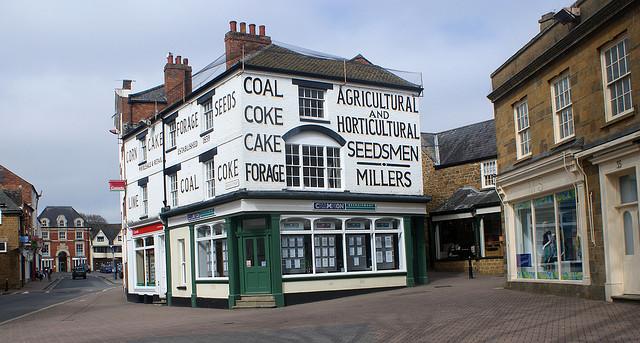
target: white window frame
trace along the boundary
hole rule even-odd
[[[325,118],[325,94],[326,90],[312,87],[298,86],[298,99],[299,117],[302,118],[316,119],[320,119],[320,120]],[[318,102],[321,106],[313,106],[310,104]],[[313,97],[313,94],[317,92],[318,95],[319,93],[319,97]],[[309,91],[309,95],[304,94],[304,93]],[[315,110],[316,114],[310,113]],[[308,101],[309,106],[305,105]]]
[[[83,232],[81,231],[76,231],[76,235],[75,239],[78,240],[83,240]]]
[[[0,253],[4,253],[8,252],[8,243],[5,241],[0,241]]]
[[[600,51],[602,79],[603,85],[604,106],[605,110],[605,118],[607,122],[629,115],[634,112],[634,108],[632,96],[631,69],[630,63],[626,63],[627,71],[624,75],[620,75],[615,79],[610,82],[608,81],[607,76],[606,54],[621,43],[623,43],[625,49],[626,59],[629,60],[629,39],[627,35],[625,35],[617,39],[602,47]],[[630,89],[628,94],[630,102],[630,108],[624,110],[614,115],[612,112],[611,95],[610,87],[623,81],[624,78],[629,78]],[[618,61],[620,60],[618,56]]]
[[[104,242],[105,238],[104,240],[105,236],[101,235],[98,235],[96,238],[96,242]]]
[[[171,207],[173,208],[178,207],[179,202],[178,201],[178,182],[177,173],[173,173],[168,176],[169,180],[170,191],[170,195]]]
[[[147,235],[145,236],[138,236],[133,238],[131,242],[133,246],[133,260],[134,272],[133,276],[135,288],[152,289],[157,286],[158,282],[157,266],[154,261],[154,286],[147,285],[147,279],[144,280],[144,285],[138,285],[137,274],[137,257],[136,255],[137,251],[142,250],[143,252],[143,264],[145,279],[149,276],[149,271],[146,270],[146,266],[148,265],[148,255],[147,250],[154,250],[154,260],[156,258],[155,244],[158,239],[152,235]],[[147,245],[146,238],[153,237],[154,245]],[[136,239],[142,239],[143,243],[142,247],[136,247]]]
[[[84,243],[77,243],[76,242],[75,247],[76,256],[84,256]],[[78,249],[79,248],[81,249]]]
[[[148,189],[146,184],[141,186],[140,185],[141,194],[143,209],[143,215],[148,215]]]
[[[205,195],[204,193],[206,199],[210,199],[215,197],[215,173],[214,158],[210,159],[210,160],[203,162],[203,177],[205,186],[204,189]]]
[[[81,227],[83,226],[83,222],[82,219],[78,218],[77,220],[76,218],[75,225],[77,227]]]
[[[51,256],[50,255],[51,250],[50,249],[50,243],[48,242],[44,242],[43,244],[43,248],[45,247],[46,247],[46,251],[45,253],[44,249],[41,250],[42,254],[42,256],[47,257]]]
[[[166,149],[171,149],[177,146],[177,124],[176,120],[173,120],[166,125],[169,127],[167,135],[168,135],[168,137],[167,142],[168,140],[168,145]]]
[[[494,188],[496,183],[497,169],[497,159],[490,160],[484,161],[480,163],[481,173],[481,186],[483,189],[488,188]],[[493,183],[487,183],[487,177],[492,177]],[[490,172],[493,168],[493,174],[487,174],[488,168]],[[493,164],[493,167],[490,165]]]
[[[49,222],[48,218],[44,218],[42,219],[41,220],[41,226],[44,227],[49,227]]]
[[[61,215],[57,218],[56,222],[58,225],[58,227],[67,227],[67,221],[65,216]]]
[[[575,137],[575,128],[574,123],[575,113],[573,112],[570,75],[567,71],[552,80],[550,85],[551,91],[551,99],[553,115],[554,137],[556,144],[563,142]],[[566,85],[566,87],[561,94],[557,94],[560,87],[564,87]],[[566,121],[564,120],[565,116],[570,117]],[[564,104],[559,104],[559,100],[564,102]],[[567,132],[564,132],[566,124]],[[567,84],[562,84],[565,80]]]
[[[296,274],[282,274],[283,279],[305,278],[310,276],[331,278],[337,275],[363,275],[381,273],[406,273],[406,249],[404,237],[404,220],[400,217],[381,217],[377,216],[373,217],[367,216],[366,217],[356,216],[349,217],[345,216],[307,216],[291,215],[281,217],[280,226],[280,241],[283,236],[292,235],[311,235],[311,248],[312,273]],[[345,271],[341,271],[328,273],[316,272],[315,253],[314,239],[316,235],[342,235],[342,253]],[[349,256],[347,253],[347,236],[353,234],[370,234],[370,251],[368,252],[371,257],[371,271],[350,271],[346,260]],[[398,269],[389,269],[377,270],[378,263],[376,253],[375,238],[377,234],[396,234],[398,238],[397,246],[398,252]],[[310,220],[311,230],[293,229],[285,229],[284,224],[286,219],[301,219]],[[370,221],[370,229],[346,229],[346,222],[351,219],[365,219]],[[338,230],[334,228],[328,229],[316,229],[316,221],[325,221],[329,219],[342,221],[342,229]],[[390,220],[398,220],[398,225],[396,229],[376,229],[377,222],[386,222]],[[281,243],[278,248],[283,249]]]
[[[530,119],[527,99],[526,98],[513,105],[515,130],[517,159],[521,159],[529,156],[532,154],[531,147],[531,134]],[[521,116],[519,115],[521,109],[524,109],[524,114]],[[526,145],[528,151],[523,151],[523,145]],[[527,138],[526,142],[523,142],[523,136]],[[522,123],[520,123],[520,117],[522,117]],[[526,126],[524,125],[526,120]]]
[[[303,189],[342,190],[344,187],[342,148],[335,146],[330,146],[303,144],[285,144],[285,162],[286,162],[287,147],[297,146],[298,151],[297,154],[299,164],[285,164],[285,171],[288,177],[287,168],[296,168],[298,171],[297,179],[298,179],[299,186],[292,184],[290,186],[287,180],[287,188],[294,189]],[[312,148],[322,148],[322,167],[309,165],[304,166],[304,151],[305,147]],[[305,184],[305,168],[315,168],[323,170],[322,187],[317,187]],[[329,167],[329,163],[328,149],[337,149],[337,161],[339,165],[338,167]],[[328,187],[331,179],[336,180],[335,182],[339,183],[339,187]],[[338,176],[332,178],[328,175],[331,173]]]
[[[228,238],[226,226],[224,221],[218,221],[214,222],[201,223],[197,225],[194,230],[194,238],[195,260],[192,262],[196,264],[195,270],[196,280],[228,280],[228,276],[215,276],[215,271],[212,270],[212,277],[200,277],[199,264],[199,254],[198,243],[204,241],[209,241],[212,246],[219,240],[226,240],[227,248],[227,254],[228,254],[229,239]],[[204,237],[197,237],[197,229],[204,226],[209,226],[211,231],[211,235]],[[214,225],[223,224],[223,229],[222,234],[215,234],[213,230]],[[214,249],[212,247],[211,252],[211,262],[213,267],[213,261],[215,257],[213,254]],[[228,262],[230,257],[227,255],[227,275],[229,272],[229,267]],[[224,262],[224,251],[223,253],[223,264]]]
[[[140,162],[138,163],[142,163],[147,161],[147,149],[146,136],[139,139],[140,157]]]
[[[215,129],[214,128],[213,102],[212,99],[208,100],[202,104],[203,110],[202,122],[203,124],[203,132],[204,132]]]
[[[42,233],[42,239],[45,240],[49,240],[49,231],[47,230],[43,230]]]
[[[178,239],[178,244],[180,267],[180,285],[182,286],[186,286],[187,275],[186,264],[186,250],[185,239]]]
[[[61,241],[66,241],[67,239],[66,231],[62,230],[58,230],[58,240]],[[63,236],[65,237],[62,237]]]

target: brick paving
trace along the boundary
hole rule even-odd
[[[470,280],[461,275],[441,275],[429,285],[273,309],[249,310],[236,310],[198,309],[127,303],[120,289],[113,289],[84,297],[33,315],[0,327],[0,336],[7,342],[35,341],[58,342],[114,341],[171,342],[295,342],[299,341],[318,342],[529,342],[637,341],[640,334],[640,306],[635,304],[613,303],[547,295],[540,295],[502,289],[502,278],[488,277]]]

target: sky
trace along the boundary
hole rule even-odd
[[[80,212],[100,214],[111,222],[119,221],[119,194],[108,191],[107,180],[118,178],[117,139],[107,131],[113,127],[114,89],[121,86],[121,79],[134,79],[134,92],[161,84],[167,51],[188,58],[195,72],[224,53],[223,39],[231,20],[266,25],[267,33],[273,40],[348,58],[360,53],[375,64],[394,69],[421,73],[425,93],[421,100],[422,132],[437,132],[493,118],[492,106],[485,96],[491,91],[490,74],[539,31],[538,20],[542,14],[570,5],[568,0],[406,1],[216,1],[160,0],[132,1],[43,1],[0,1],[0,163],[33,184],[42,194],[39,211],[50,205],[72,206]]]

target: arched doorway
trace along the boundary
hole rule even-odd
[[[58,272],[67,272],[67,256],[66,252],[60,252],[58,255]]]

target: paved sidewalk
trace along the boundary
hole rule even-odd
[[[54,273],[51,277],[51,281],[45,278],[41,281],[37,280],[32,280],[25,284],[22,288],[18,289],[9,289],[6,293],[3,289],[0,294],[14,294],[28,292],[41,292],[49,290],[55,286],[64,276],[69,276],[71,273]]]
[[[121,289],[114,288],[104,292],[89,295],[0,327],[0,337],[9,342],[37,341],[56,342],[132,341],[155,342],[369,342],[577,342],[637,341],[640,334],[640,306],[633,304],[622,304],[547,295],[541,295],[502,289],[503,278],[485,277],[469,280],[463,275],[438,275],[429,285],[273,309],[237,310],[198,309],[127,303]],[[23,330],[33,326],[38,330]]]

